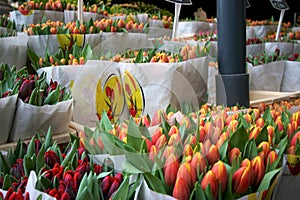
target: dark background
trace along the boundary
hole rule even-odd
[[[253,20],[262,20],[269,19],[273,16],[275,21],[279,21],[280,14],[280,10],[274,9],[271,4],[269,0],[248,0],[251,6],[246,9],[246,18]],[[180,18],[183,19],[188,17],[193,18],[193,14],[200,6],[207,14],[208,18],[212,17],[216,17],[217,7],[217,0],[192,0],[193,5],[182,5],[181,8]],[[294,13],[296,12],[300,13],[300,0],[285,0],[289,7],[289,9],[285,11],[283,22],[291,22],[293,25],[294,19]],[[175,7],[173,3],[168,2],[164,0],[139,0],[147,3],[156,5],[161,8],[165,8],[174,14]],[[121,2],[126,2],[126,0],[113,0],[114,3],[116,1]]]

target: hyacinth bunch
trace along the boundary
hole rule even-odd
[[[85,146],[92,154],[106,153],[115,154],[124,154],[127,160],[123,171],[137,169],[136,173],[142,174],[150,189],[156,192],[172,196],[178,199],[197,199],[200,195],[201,199],[235,199],[250,194],[258,192],[261,197],[269,198],[273,190],[269,190],[281,168],[283,161],[283,155],[288,152],[293,153],[299,152],[299,120],[300,110],[290,114],[288,109],[292,104],[286,104],[267,106],[262,104],[257,108],[252,108],[240,110],[236,107],[231,108],[211,107],[205,104],[196,113],[188,109],[181,112],[169,107],[166,111],[160,110],[151,118],[147,116],[132,118],[128,121],[112,125],[104,112],[94,132],[87,129],[79,135]],[[299,105],[299,101],[295,101],[295,105]],[[148,127],[152,130],[150,135]],[[116,148],[111,149],[112,145]]]
[[[59,146],[56,142],[52,142],[51,126],[46,134],[45,140],[37,134],[28,143],[23,141],[19,140],[14,151],[11,149],[5,157],[1,152],[0,157],[1,174],[0,172],[0,188],[6,192],[5,196],[1,191],[0,196],[4,199],[32,199],[32,191],[26,191],[27,184],[29,180],[30,173],[35,172],[37,175],[37,182],[34,184],[36,189],[60,200],[75,199],[110,199],[115,194],[117,190],[123,182],[123,175],[113,171],[113,163],[108,160],[101,165],[93,163],[83,147],[79,145],[79,140],[75,136],[71,136],[72,140],[67,146]]]

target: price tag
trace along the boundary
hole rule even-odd
[[[289,9],[289,7],[285,1],[286,0],[270,0],[271,3],[274,8],[280,10],[285,10]]]
[[[173,3],[178,3],[184,5],[192,5],[192,4],[191,0],[165,0]]]

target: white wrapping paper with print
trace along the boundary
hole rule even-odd
[[[73,108],[73,99],[57,103],[58,104],[52,105],[36,106],[24,103],[21,99],[18,99],[17,108],[11,132],[9,138],[9,142],[14,142],[20,139],[28,139],[35,135],[36,132],[40,132],[42,131],[47,132],[50,126],[53,133],[56,134],[62,133],[67,131],[71,120]]]
[[[0,140],[0,144],[2,144],[6,143],[9,137],[9,136],[13,122],[13,119],[15,114],[17,103],[17,95],[13,95],[5,98],[1,98],[0,101],[0,114],[1,112],[0,119],[1,135]]]
[[[291,55],[295,53],[299,53],[300,51],[300,44],[298,43],[279,42],[268,42],[266,43],[265,44],[265,50],[267,54],[271,54],[274,53],[277,48],[280,49],[280,55],[284,54],[285,53],[287,55]]]
[[[125,99],[130,112],[130,108],[135,108],[139,116],[149,114],[151,117],[157,109],[164,109],[170,104],[174,106],[180,107],[183,102],[193,104],[196,108],[200,106],[198,105],[206,100],[207,93],[208,61],[207,55],[205,57],[193,59],[177,63],[119,63],[124,90]]]
[[[93,48],[94,48],[101,43],[102,39],[101,34],[59,34],[55,35],[39,35],[29,36],[28,39],[28,48],[29,48],[36,54],[40,57],[44,57],[47,49],[50,54],[51,55],[57,53],[60,47],[63,48],[67,45],[67,47],[70,43],[70,37],[72,38],[71,40],[76,41],[77,46],[84,46],[85,44],[89,44],[93,50]]]
[[[113,117],[115,121],[119,119],[128,119],[128,109],[126,113],[125,107],[125,103],[119,70],[118,64],[113,62],[107,61],[94,60],[89,60],[81,69],[78,73],[76,77],[73,89],[74,109],[73,115],[74,121],[82,125],[89,127],[95,127],[99,119],[96,115],[101,116],[104,110],[108,113],[113,113]]]
[[[104,56],[108,54],[112,54],[113,55],[119,53],[119,54],[124,52],[129,49],[145,48],[149,48],[153,46],[152,45],[151,43],[148,39],[148,34],[138,33],[110,33],[106,32],[101,34],[101,43],[94,48],[93,49],[93,53],[98,59],[100,56]]]
[[[10,66],[14,65],[19,69],[25,66],[26,65],[27,57],[27,43],[28,37],[25,35],[19,35],[21,36],[7,37],[0,38],[1,53],[0,54],[0,63],[5,63],[9,65]]]
[[[286,65],[286,61],[277,61],[279,62],[274,62],[262,65],[254,66],[253,66],[249,63],[247,63],[248,70],[250,78],[250,82],[249,86],[250,90],[261,90],[276,91],[280,91],[282,80]]]
[[[195,36],[193,35],[198,34],[201,32],[205,32],[210,31],[210,27],[208,23],[204,22],[196,21],[182,21],[178,22],[177,32],[176,36],[178,37],[176,38],[182,38]]]
[[[33,10],[27,15],[23,15],[17,10],[15,11],[10,12],[10,18],[16,22],[16,27],[18,31],[22,31],[21,29],[24,24],[24,27],[28,26],[29,24],[33,24],[40,23],[45,15],[46,19],[46,20],[55,21],[63,21],[63,12],[58,11],[42,10]]]
[[[149,27],[148,39],[149,38],[155,38],[166,37],[171,38],[172,36],[172,31],[173,33],[172,29],[163,28],[159,27]]]
[[[277,25],[259,25],[255,26],[248,26],[254,30],[255,36],[257,38],[263,38],[270,34],[275,33],[276,33]]]
[[[263,42],[262,44],[258,44],[246,45],[246,56],[252,55],[253,56],[254,56],[262,54],[265,50],[265,45]]]
[[[63,14],[64,18],[64,22],[66,23],[71,22],[76,22],[78,19],[78,11],[68,10],[64,10]],[[89,12],[83,12],[83,20],[84,22],[88,22],[91,18],[93,21],[97,20],[101,20],[102,18],[106,18],[106,16],[101,14]]]
[[[300,82],[299,84],[300,76],[300,62],[292,61],[285,61],[286,63],[285,69],[281,86],[280,91],[283,92],[291,92],[300,91]]]
[[[37,73],[40,74],[43,72],[46,72],[47,76],[46,75],[47,81],[49,83],[51,79],[57,81],[61,86],[66,88],[67,90],[72,89],[73,86],[77,75],[81,68],[86,67],[83,65],[64,65],[66,66],[61,66],[49,67],[41,68],[37,70]]]

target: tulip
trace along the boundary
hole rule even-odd
[[[180,134],[176,133],[178,134],[172,134],[169,139],[168,144],[169,146],[173,146],[176,145],[181,144],[182,140]]]
[[[119,187],[121,183],[119,183],[117,179],[113,179],[113,181],[111,185],[107,194],[107,199],[110,199],[112,196],[114,192],[116,192]]]
[[[167,185],[172,186],[174,185],[177,177],[176,177],[179,167],[179,162],[177,158],[176,158],[174,154],[172,155],[170,155],[167,159],[164,166],[164,178]]]
[[[293,128],[292,123],[288,123],[286,128],[286,132],[289,138],[289,140],[294,132],[294,126]]]
[[[228,116],[225,120],[225,125],[228,126],[230,126],[228,125],[232,122],[231,121],[237,120],[236,119],[235,115],[232,115]]]
[[[281,116],[278,116],[275,122],[275,124],[277,124],[278,129],[280,132],[284,130],[284,126],[282,121]]]
[[[207,159],[209,163],[210,164],[212,165],[218,161],[220,157],[219,151],[217,147],[215,146],[217,145],[212,144],[209,149],[206,155]]]
[[[199,172],[199,174],[203,173],[205,170],[207,166],[207,162],[205,157],[199,152],[195,152],[197,153],[194,153],[193,158],[192,156],[191,166],[194,170],[195,172]]]
[[[157,156],[158,152],[158,151],[155,145],[153,145],[150,147],[149,158],[154,164],[155,160],[155,156]]]
[[[278,158],[278,153],[277,155],[276,151],[272,150],[273,151],[270,151],[267,157],[266,164],[269,160],[269,164],[272,165]]]
[[[173,192],[172,196],[177,199],[180,200],[185,200],[189,199],[190,193],[190,189],[188,185],[187,184],[184,179],[177,177],[173,190]]]
[[[241,153],[239,148],[235,147],[229,152],[229,157],[230,165],[232,165],[234,160],[237,160],[239,156]]]
[[[102,191],[104,196],[108,196],[107,195],[114,180],[115,179],[111,176],[106,176],[102,181],[100,185]]]
[[[155,144],[155,146],[156,146],[158,150],[162,148],[163,146],[167,144],[168,141],[167,140],[166,135],[162,134],[164,135],[161,135]]]
[[[234,173],[232,177],[232,185],[234,193],[239,194],[244,194],[247,190],[250,184],[250,178],[251,172],[249,167],[241,167],[235,172]]]
[[[261,128],[262,127],[256,126],[258,127],[254,127],[250,132],[249,136],[249,140],[253,138],[256,139],[256,137],[260,134]]]
[[[234,133],[236,130],[239,123],[237,120],[232,120],[229,124],[226,131],[228,134]]]
[[[264,119],[261,117],[257,119],[256,122],[256,126],[262,128],[263,128],[263,127],[265,123]]]
[[[183,154],[185,157],[190,156],[192,157],[193,155],[193,150],[190,144],[186,144],[184,147],[183,152]]]
[[[296,146],[297,141],[300,142],[300,131],[297,131],[292,138],[291,142],[290,143],[291,146]]]
[[[203,190],[207,190],[206,189],[208,186],[209,185],[212,192],[212,194],[215,200],[217,198],[218,192],[218,181],[216,177],[216,176],[212,170],[209,170],[204,176],[201,182],[201,186]]]
[[[271,150],[270,147],[270,143],[265,141],[264,141],[260,143],[257,148],[260,149],[262,149],[261,153],[260,151],[259,154],[263,159],[267,159],[266,158]]]
[[[217,116],[214,121],[214,126],[219,128],[219,129],[223,130],[224,128],[225,123],[223,118],[221,116]]]
[[[205,130],[204,126],[199,126],[200,141],[200,142],[204,142],[204,141],[206,137],[207,132],[206,134],[206,128]]]
[[[174,134],[178,134],[179,132],[178,127],[174,125],[172,125],[168,133],[169,136],[172,136]]]
[[[243,116],[248,124],[250,124],[252,122],[252,118],[250,114],[248,113],[244,114]]]
[[[209,121],[205,123],[204,128],[206,132],[206,138],[204,139],[209,138],[212,136],[213,132],[213,123]]]
[[[162,134],[163,136],[163,132],[161,127],[158,127],[158,129],[157,127],[151,137],[152,139],[152,144],[156,144],[157,140],[159,139]]]
[[[245,158],[241,163],[241,165],[239,166],[243,167],[247,167],[251,169],[251,161],[247,158]]]
[[[218,147],[219,151],[225,141],[227,140],[228,136],[227,132],[223,132],[220,136],[217,142],[216,143],[217,149]]]
[[[184,181],[188,186],[191,189],[194,184],[197,180],[196,174],[195,170],[191,167],[191,163],[187,162],[185,162],[180,165],[180,166],[177,173],[177,178],[182,178]]]
[[[11,166],[10,173],[11,175],[18,179],[24,176],[25,174],[23,164],[23,159],[19,158],[15,161],[17,162]]]
[[[254,117],[255,122],[260,116],[261,113],[259,109],[256,108],[252,110],[253,112],[252,114]]]
[[[262,180],[264,176],[265,172],[265,166],[263,158],[260,156],[256,156],[255,158],[251,160],[251,164],[253,172],[250,184],[254,186],[258,186]]]
[[[289,146],[287,150],[287,154],[290,154],[295,155],[296,153],[296,148],[293,144],[292,146]]]
[[[212,169],[211,169],[214,174],[215,174],[217,181],[221,183],[222,191],[223,192],[224,192],[227,186],[228,176],[228,175],[225,164],[220,160],[218,162],[213,165]]]

